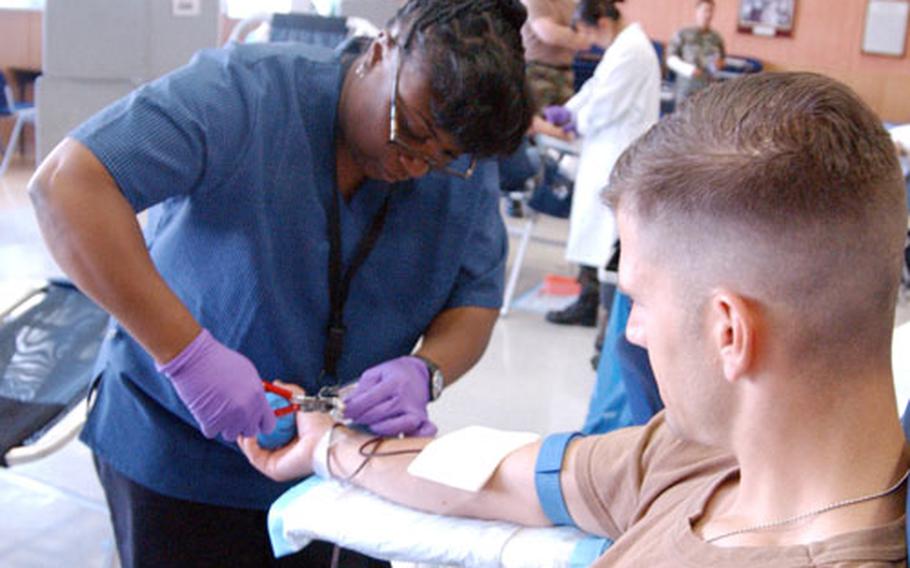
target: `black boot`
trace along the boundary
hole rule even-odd
[[[597,323],[597,311],[598,307],[597,294],[588,294],[582,293],[577,300],[562,310],[553,310],[546,313],[546,320],[552,323],[567,325],[579,325],[585,327],[595,327]]]
[[[545,317],[548,322],[565,325],[579,325],[585,327],[595,327],[597,323],[597,315],[599,303],[599,284],[597,280],[597,272],[595,268],[583,266],[578,279],[583,288],[577,300],[564,309],[549,311]]]
[[[510,195],[508,200],[507,211],[507,215],[512,218],[524,218],[525,216],[523,203],[520,197],[515,197]]]

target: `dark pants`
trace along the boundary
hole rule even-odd
[[[122,566],[126,568],[139,567],[251,567],[302,567],[327,568],[331,566],[333,545],[325,542],[313,542],[299,553],[279,559],[273,558],[267,531],[267,512],[263,511],[215,506],[174,499],[154,492],[128,479],[95,456],[95,466],[107,498]],[[391,565],[342,548],[337,566],[347,568],[387,568]]]

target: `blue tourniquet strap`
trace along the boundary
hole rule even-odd
[[[556,525],[575,525],[567,509],[560,483],[560,475],[565,451],[570,441],[581,434],[577,432],[551,434],[545,438],[540,448],[535,467],[535,485],[539,501],[547,517]]]

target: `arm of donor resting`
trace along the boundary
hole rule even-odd
[[[171,360],[200,333],[200,326],[158,273],[148,253],[135,213],[104,166],[84,145],[68,137],[39,166],[28,186],[40,229],[54,259],[79,288],[115,317],[160,365]]]
[[[539,441],[522,446],[505,456],[484,486],[477,492],[461,490],[408,474],[408,468],[419,452],[431,442],[431,438],[385,438],[377,450],[373,445],[369,448],[377,454],[365,463],[360,451],[370,435],[339,426],[330,434],[326,434],[332,426],[332,420],[321,413],[297,413],[298,438],[289,445],[274,451],[263,450],[253,438],[242,438],[237,441],[241,449],[255,468],[273,479],[284,481],[308,475],[313,472],[313,463],[319,459],[314,454],[321,451],[319,441],[328,435],[330,439],[323,466],[335,478],[344,479],[388,500],[419,510],[437,514],[513,522],[527,526],[551,526],[538,499],[535,486],[535,463],[541,445]],[[568,510],[581,529],[594,534],[601,534],[602,530],[588,511],[575,480],[574,470],[576,445],[575,441],[568,447],[561,476],[562,488]]]

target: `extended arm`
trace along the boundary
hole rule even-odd
[[[417,453],[374,457],[349,481],[385,498],[416,509],[439,514],[508,521],[528,526],[547,526],[551,524],[540,505],[535,489],[534,466],[540,446],[539,442],[524,446],[507,455],[484,487],[476,493],[460,490],[412,476],[406,470]],[[237,442],[254,467],[271,478],[282,481],[298,478],[312,473],[314,451],[318,441],[332,425],[325,415],[300,413],[297,417],[298,437],[289,445],[272,452],[260,448],[255,438],[242,438]],[[368,435],[339,427],[333,435],[328,462],[332,475],[343,480],[356,471],[364,459],[358,449],[369,439]],[[577,446],[573,443],[569,446],[564,463],[562,486],[568,509],[583,530],[594,533],[602,532],[588,513],[574,479],[574,454]],[[390,453],[403,450],[421,450],[432,440],[424,438],[386,439],[379,448],[378,453]]]
[[[485,519],[510,521],[529,526],[546,526],[550,524],[539,504],[535,494],[533,467],[539,444],[532,444],[518,449],[506,457],[485,487],[476,493],[465,491],[415,477],[407,473],[407,468],[415,454],[372,458],[360,473],[355,476],[353,483],[387,499],[420,510],[441,514]],[[332,473],[342,479],[351,475],[363,460],[357,449],[369,438],[362,434],[345,431],[339,438],[330,455]],[[382,453],[405,449],[421,448],[432,440],[419,439],[388,439],[379,447]]]
[[[179,299],[170,289],[155,268],[147,251],[135,213],[106,169],[87,148],[75,140],[66,139],[42,163],[29,184],[29,192],[43,236],[54,258],[79,288],[114,316],[160,364],[171,360],[200,333],[200,326]]]
[[[41,165],[29,185],[29,191],[43,235],[53,256],[78,287],[114,316],[151,355],[173,382],[178,394],[196,419],[205,436],[212,437],[220,433],[225,439],[234,439],[239,432],[247,434],[272,430],[275,420],[264,397],[257,371],[244,356],[225,347],[205,331],[165,282],[153,264],[132,208],[107,170],[87,148],[75,140],[65,139]]]

